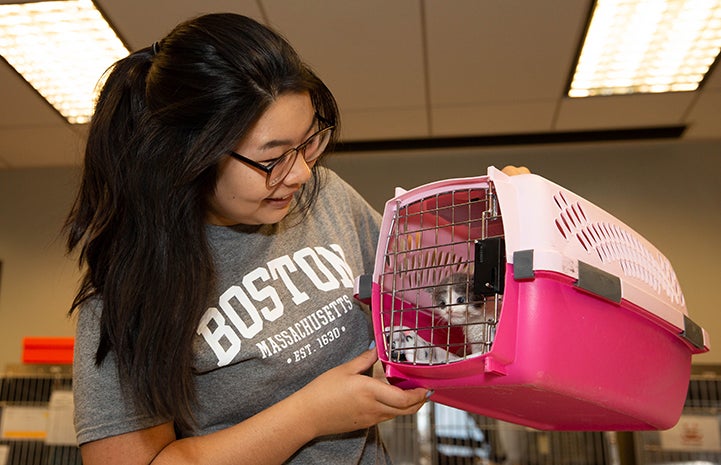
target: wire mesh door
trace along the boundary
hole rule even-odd
[[[388,360],[400,363],[423,364],[445,364],[488,352],[492,344],[502,302],[504,253],[503,227],[496,196],[492,186],[464,188],[436,193],[404,205],[397,205],[385,248],[384,271],[379,277],[381,286],[380,311]]]

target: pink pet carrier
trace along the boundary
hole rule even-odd
[[[571,192],[536,175],[507,176],[491,166],[487,176],[446,180],[399,192],[385,206],[370,294],[376,342],[389,382],[405,388],[422,386],[434,390],[432,400],[464,410],[543,430],[633,430],[670,428],[679,420],[689,380],[692,354],[708,351],[708,334],[688,317],[682,293],[669,261],[650,243],[609,214]]]

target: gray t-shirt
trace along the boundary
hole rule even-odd
[[[353,298],[353,283],[357,276],[372,272],[380,217],[355,191],[332,172],[325,169],[325,184],[311,214],[302,222],[285,221],[253,228],[208,226],[208,236],[216,262],[219,286],[200,323],[194,345],[196,377],[199,403],[195,412],[199,427],[195,432],[180,432],[181,436],[207,434],[236,424],[290,395],[327,370],[349,360],[367,350],[372,337],[368,316]],[[113,354],[98,369],[93,362],[98,340],[98,308],[89,306],[82,309],[78,320],[74,369],[75,421],[78,443],[83,443],[156,425],[168,420],[152,418],[139,411],[124,397],[118,383]],[[297,452],[288,463],[297,464],[383,464],[389,461],[375,428],[347,434],[316,439]],[[283,438],[268,438],[269,445]]]

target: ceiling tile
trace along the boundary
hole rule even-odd
[[[379,139],[390,139],[423,138],[429,136],[427,114],[424,108],[415,108],[401,109],[385,108],[365,111],[352,109],[342,112],[342,140],[353,141]]]
[[[533,102],[503,103],[480,105],[439,106],[432,109],[433,119],[432,125],[434,136],[454,136],[529,133],[545,132],[551,129],[556,104],[555,100]]]
[[[113,26],[131,49],[136,50],[149,46],[166,35],[179,23],[188,19],[205,13],[218,12],[236,12],[252,17],[257,20],[263,21],[256,0],[205,0],[201,2],[194,0],[95,0],[99,7],[110,20]]]
[[[632,128],[675,125],[683,124],[683,114],[692,102],[695,95],[690,92],[674,93],[576,98],[566,98],[562,100],[558,118],[554,129],[562,131],[569,130],[586,130]]]
[[[497,2],[465,0],[453,2],[453,9],[445,2],[425,1],[428,32],[429,77],[433,105],[478,103],[518,102],[559,97],[563,94],[576,53],[588,11],[588,3],[575,0],[559,0],[536,2],[509,0]]]
[[[688,128],[684,136],[690,139],[699,139],[718,138],[721,133],[721,89],[717,90],[713,90],[705,88],[690,112],[687,118]]]
[[[425,106],[425,99],[419,2],[415,0],[395,0],[391,2],[380,0],[351,1],[317,0],[310,2],[289,2],[285,0],[264,0],[263,4],[272,25],[282,31],[302,56],[316,71],[333,92],[343,110],[402,108]]]

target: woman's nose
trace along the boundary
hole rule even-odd
[[[283,182],[288,185],[302,185],[310,179],[311,175],[311,168],[313,163],[309,165],[305,160],[302,153],[298,153],[290,171]]]

